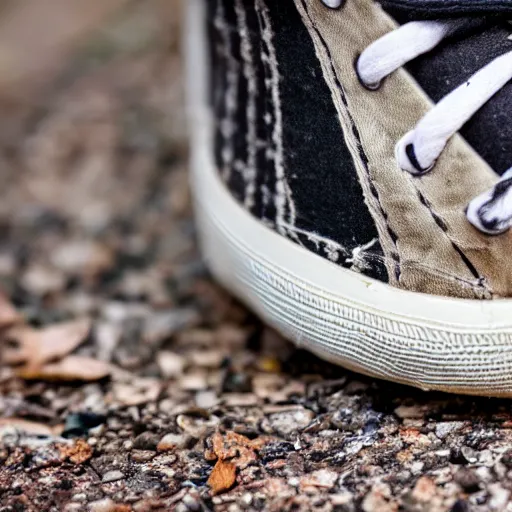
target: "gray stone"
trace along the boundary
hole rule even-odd
[[[125,476],[123,472],[119,470],[112,470],[105,473],[102,477],[102,482],[105,483],[114,482],[123,479]]]

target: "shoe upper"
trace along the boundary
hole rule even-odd
[[[220,175],[236,199],[259,220],[282,235],[338,265],[409,290],[442,295],[483,299],[512,296],[512,235],[500,226],[500,235],[490,236],[484,229],[487,224],[490,232],[497,224],[471,221],[471,215],[498,208],[506,218],[509,183],[506,172],[512,165],[512,85],[506,82],[479,108],[470,109],[464,102],[464,90],[455,94],[453,101],[443,102],[459,85],[471,82],[481,69],[512,50],[507,14],[512,12],[512,1],[400,0],[347,0],[334,10],[319,0],[208,0],[211,64],[211,103],[216,122],[215,157]],[[371,45],[412,20],[443,20],[456,26],[437,46],[388,75],[376,90],[364,86],[357,71],[357,61]],[[430,172],[412,173],[402,169],[396,143],[422,122],[433,140],[438,140],[446,126],[452,126],[462,110],[471,114],[455,135],[450,134]],[[410,143],[404,150],[414,164],[414,147]],[[489,90],[489,69],[480,89]]]

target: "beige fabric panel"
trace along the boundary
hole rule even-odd
[[[294,0],[312,38],[343,127],[347,144],[352,153],[366,201],[378,227],[381,241],[387,259],[391,283],[407,289],[436,294],[475,298],[486,298],[512,295],[512,234],[491,237],[481,234],[466,221],[464,210],[470,200],[493,185],[499,178],[460,136],[453,137],[441,156],[432,172],[422,177],[414,177],[400,169],[395,161],[394,150],[396,142],[416,124],[431,106],[430,101],[407,73],[401,69],[386,79],[379,91],[367,91],[359,82],[353,68],[356,57],[372,42],[396,26],[376,2],[369,0],[349,0],[341,10],[335,11],[326,8],[317,0]],[[397,253],[399,273],[392,270]],[[368,161],[364,161],[359,145]]]

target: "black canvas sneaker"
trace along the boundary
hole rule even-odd
[[[512,0],[188,0],[187,46],[192,147],[193,184],[200,235],[205,257],[214,275],[281,333],[318,355],[359,372],[423,388],[482,395],[512,395],[512,189],[512,25]]]

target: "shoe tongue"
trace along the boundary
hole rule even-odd
[[[504,14],[512,14],[512,0],[379,0],[383,7],[391,14],[397,16],[406,16],[410,19],[415,19],[442,18],[481,15]]]

